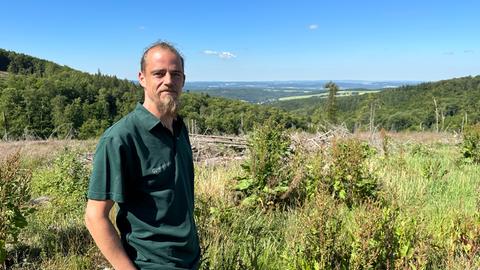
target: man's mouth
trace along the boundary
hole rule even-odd
[[[164,92],[172,94],[177,94],[177,92],[172,90],[162,90],[164,91],[160,91],[160,93]]]

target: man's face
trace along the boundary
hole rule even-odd
[[[175,116],[178,109],[178,99],[182,91],[185,79],[183,68],[180,58],[174,53],[167,49],[156,47],[149,50],[145,58],[145,70],[139,73],[139,81],[145,92],[145,104],[154,105],[160,114],[165,115]]]

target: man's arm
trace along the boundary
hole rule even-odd
[[[117,270],[137,269],[127,255],[121,244],[118,234],[109,218],[109,213],[114,203],[113,201],[109,200],[102,201],[89,199],[87,203],[85,218],[85,222],[86,226],[100,250],[105,257],[111,264]]]

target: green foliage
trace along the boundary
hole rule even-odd
[[[37,196],[45,196],[49,198],[51,203],[36,214],[45,214],[45,218],[51,221],[60,220],[67,216],[72,217],[76,217],[83,216],[83,211],[86,201],[86,193],[88,186],[89,171],[81,160],[82,157],[77,153],[66,148],[62,153],[58,155],[50,166],[41,169],[35,172],[32,178],[32,193]]]
[[[378,179],[368,166],[368,158],[373,155],[374,151],[368,144],[354,139],[347,139],[334,142],[331,148],[331,156],[330,167],[325,179],[327,185],[329,190],[334,197],[344,202],[350,207],[357,205],[367,200],[376,199],[379,188]]]
[[[385,158],[388,158],[390,150],[391,142],[391,137],[386,133],[385,129],[382,128],[380,131],[380,137],[382,145],[381,146],[383,154]]]
[[[53,137],[63,138],[68,137],[84,139],[98,137],[109,126],[131,111],[143,96],[143,90],[140,85],[127,80],[121,80],[115,77],[105,75],[84,73],[43,60],[12,52],[5,51],[0,49],[0,66],[9,71],[9,75],[0,80],[0,134],[11,139],[16,139],[24,137],[46,138]],[[241,101],[209,96],[204,94],[185,93],[181,98],[181,114],[192,131],[204,134],[244,134],[252,130],[255,124],[273,120],[287,128],[307,129],[307,123],[304,118],[277,108],[252,104]]]
[[[243,193],[245,197],[242,203],[246,205],[255,205],[259,203],[265,207],[279,200],[281,195],[287,191],[291,180],[291,175],[288,166],[293,154],[290,148],[291,141],[284,129],[272,122],[262,126],[258,126],[250,135],[249,140],[249,158],[242,166],[247,175],[239,178],[236,187],[237,190]]]
[[[394,145],[388,149],[389,158],[385,159],[359,146],[355,151],[368,156],[359,167],[375,169],[378,182],[377,200],[370,198],[350,207],[328,188],[334,161],[334,151],[330,148],[346,142],[337,140],[336,144],[314,152],[301,148],[294,142],[290,144],[284,166],[290,178],[287,191],[279,197],[286,195],[296,198],[305,198],[302,203],[286,209],[279,207],[257,207],[247,208],[237,204],[237,193],[231,189],[232,177],[241,173],[238,163],[209,166],[197,166],[195,212],[202,250],[201,269],[410,269],[477,269],[480,265],[480,223],[478,202],[479,166],[473,163],[457,164],[458,149],[452,145],[406,145],[407,148]],[[21,230],[16,245],[9,247],[5,268],[10,269],[95,269],[108,267],[82,223],[88,166],[76,152],[68,150],[63,152],[50,164],[35,171],[32,181],[35,196],[45,195],[51,197],[50,201],[38,206],[36,211],[28,217],[28,225]],[[57,201],[57,197],[63,198],[67,194],[75,199],[68,201]],[[432,174],[437,171],[448,171],[448,177]],[[22,168],[18,173],[28,173]]]
[[[338,87],[335,83],[331,82],[328,82],[324,87],[324,88],[328,89],[329,93],[327,101],[327,117],[331,124],[336,124],[337,122],[337,111],[338,109],[336,103],[336,96],[338,91]]]
[[[336,116],[339,123],[345,123],[349,129],[369,130],[372,126],[389,130],[436,130],[445,131],[460,131],[466,123],[480,123],[480,76],[458,78],[436,82],[424,83],[414,86],[404,86],[369,94],[335,98],[335,103],[337,110]],[[327,114],[330,104],[328,99],[315,97],[298,100],[276,102],[274,106],[308,117],[310,121],[316,123],[328,119]]]
[[[348,265],[349,258],[351,251],[351,244],[352,240],[349,234],[345,230],[346,224],[346,217],[343,211],[329,195],[321,191],[316,194],[315,199],[305,205],[305,213],[301,215],[299,221],[304,229],[296,233],[293,237],[297,238],[292,244],[296,244],[295,253],[292,259],[294,263],[291,268],[294,269],[345,269]]]
[[[80,128],[79,131],[78,137],[81,139],[87,139],[93,137],[99,137],[103,134],[104,130],[108,128],[109,124],[109,122],[105,120],[90,119],[86,121],[85,121]]]
[[[467,162],[480,164],[480,123],[466,128],[463,134],[462,152],[463,156]]]
[[[460,216],[453,222],[454,242],[455,243],[454,250],[451,250],[452,255],[456,254],[462,256],[466,260],[469,265],[475,265],[479,263],[480,249],[480,217],[477,212],[475,216]]]
[[[267,106],[256,105],[236,100],[232,100],[216,97],[211,97],[204,94],[186,93],[181,96],[181,108],[180,113],[184,118],[187,125],[190,129],[196,133],[206,134],[244,134],[253,130],[256,125],[262,125],[270,121],[274,121],[279,125],[285,128],[290,128],[307,129],[307,125],[305,119],[279,109]]]
[[[426,160],[423,164],[422,171],[422,176],[429,180],[439,181],[443,179],[441,178],[446,175],[448,172],[444,167],[440,160],[433,158],[431,158]]]
[[[37,210],[28,217],[28,226],[22,232],[24,239],[28,239],[24,252],[15,251],[9,254],[9,262],[18,265],[32,263],[39,264],[39,256],[46,261],[57,256],[65,257],[72,256],[78,258],[68,263],[69,267],[64,266],[58,267],[50,266],[45,268],[66,269],[77,263],[88,264],[89,260],[84,257],[93,246],[93,242],[86,229],[83,220],[89,171],[80,154],[74,151],[65,149],[54,159],[52,163],[38,169],[33,173],[31,181],[31,192],[38,202]]]
[[[398,243],[395,238],[395,225],[396,213],[388,208],[381,208],[375,205],[368,205],[366,208],[359,211],[359,215],[355,216],[355,220],[358,225],[359,229],[353,232],[353,236],[352,251],[350,259],[350,265],[352,269],[358,269],[364,267],[367,269],[388,269],[393,268]]]
[[[433,157],[433,155],[432,150],[427,147],[423,144],[414,144],[410,150],[410,155],[420,157],[429,158]]]
[[[0,244],[0,266],[5,261],[7,253],[6,248],[7,243],[11,244],[17,242],[19,233],[27,224],[26,217],[33,212],[33,208],[29,205],[30,191],[29,187],[31,178],[31,173],[27,170],[21,167],[20,160],[20,154],[18,152],[9,156],[3,161],[0,164]]]

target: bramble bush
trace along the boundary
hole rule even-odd
[[[7,243],[13,244],[18,241],[18,236],[21,231],[27,224],[26,217],[33,212],[33,207],[29,204],[30,196],[30,191],[29,187],[31,178],[31,172],[28,170],[21,167],[20,153],[18,152],[9,156],[3,161],[0,164],[0,244],[0,267],[6,259],[7,253],[6,247]]]

